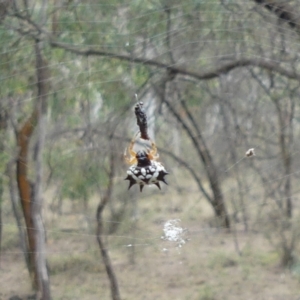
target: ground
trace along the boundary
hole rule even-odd
[[[250,231],[246,232],[239,225],[230,233],[210,225],[213,215],[209,206],[199,195],[197,188],[178,193],[165,187],[162,192],[151,189],[146,190],[138,204],[135,226],[132,219],[123,220],[119,230],[105,239],[118,281],[122,300],[148,299],[183,300],[295,300],[300,299],[300,277],[296,273],[279,266],[279,255],[263,233]],[[81,208],[74,208],[67,199],[63,205],[63,213],[60,215],[50,210],[47,202],[45,211],[47,234],[47,255],[51,278],[51,288],[53,299],[87,299],[110,299],[109,284],[95,236],[94,220],[97,198],[90,201],[87,211],[83,213]],[[22,254],[19,248],[16,226],[7,200],[5,205],[3,241],[1,259],[0,286],[0,299],[8,299],[13,296],[18,296],[25,300],[31,293],[28,275]],[[187,230],[185,237],[186,243],[178,248],[176,243],[162,239],[164,221],[180,219],[180,225]]]

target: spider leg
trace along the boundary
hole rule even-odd
[[[157,149],[156,145],[152,140],[151,145],[151,149],[148,154],[150,160],[157,160],[159,158],[159,154],[157,153]]]
[[[125,161],[129,164],[132,164],[137,163],[136,157],[136,153],[133,149],[136,139],[137,133],[131,141],[129,145],[128,150],[130,156],[128,159],[127,154],[127,150],[126,147],[124,153],[124,157]]]
[[[134,145],[136,139],[132,139],[132,142],[131,140],[130,144],[128,148],[128,151],[131,156],[136,157],[136,153],[133,149]]]
[[[131,165],[137,163],[136,157],[136,153],[132,150],[132,147],[131,149],[129,145],[128,151],[130,155],[128,158],[127,154],[127,150],[125,147],[124,155],[124,159],[126,163]]]
[[[136,164],[137,162],[136,158],[134,157],[132,157],[128,158],[125,154],[124,156],[125,162],[128,164],[133,165],[131,164]]]

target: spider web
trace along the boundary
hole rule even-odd
[[[179,102],[185,100],[195,118],[218,171],[224,198],[231,221],[231,233],[227,232],[214,217],[213,209],[199,189],[189,169],[176,158],[181,159],[198,174],[206,191],[211,195],[210,185],[205,174],[205,169],[188,135],[158,96],[166,70],[136,63],[134,58],[162,62],[170,68],[176,67],[203,74],[235,60],[263,60],[286,69],[296,70],[300,44],[293,29],[277,22],[276,17],[253,3],[242,1],[211,1],[205,0],[180,3],[141,2],[134,1],[129,5],[117,3],[74,3],[69,7],[57,3],[57,10],[62,10],[58,23],[58,37],[68,44],[93,48],[101,47],[102,52],[126,56],[128,60],[89,56],[83,57],[68,53],[46,51],[51,73],[50,113],[45,164],[45,198],[43,217],[47,234],[47,254],[53,299],[100,299],[110,299],[109,285],[96,241],[95,228],[95,210],[101,196],[105,194],[107,180],[94,176],[93,180],[100,183],[90,197],[85,211],[81,199],[64,197],[63,183],[69,178],[66,174],[83,174],[67,184],[77,186],[87,175],[78,162],[79,156],[90,171],[96,160],[103,168],[107,167],[108,154],[106,133],[116,131],[114,154],[118,158],[137,129],[133,115],[136,93],[147,109],[150,137],[156,140],[162,162],[170,172],[169,185],[160,192],[151,186],[141,194],[136,190],[127,191],[123,176],[127,168],[119,159],[112,201],[106,208],[104,219],[107,232],[105,239],[123,299],[191,299],[254,298],[257,290],[262,299],[296,299],[299,264],[292,265],[292,274],[284,268],[274,273],[274,269],[280,258],[282,242],[276,235],[291,236],[297,245],[299,231],[293,228],[298,221],[299,207],[298,202],[299,154],[297,136],[299,130],[298,83],[289,78],[262,68],[250,66],[235,69],[212,80],[197,80],[192,76],[178,74],[174,82],[168,82],[165,95],[189,127],[194,128]],[[32,46],[22,39],[18,41],[10,27],[12,37],[4,36],[10,42],[1,50],[4,58],[1,64],[2,97],[9,100],[9,107],[19,115],[26,115],[35,100],[34,68],[28,67],[33,59]],[[30,295],[29,281],[6,186],[2,208],[3,222],[0,286],[5,286],[3,297]],[[289,234],[280,228],[286,197],[287,178],[292,186],[289,196],[293,204],[293,216],[286,228],[290,228]],[[16,150],[10,135],[2,159],[10,158]],[[67,167],[53,180],[50,175],[61,164]],[[247,156],[245,151],[255,148],[255,156]],[[284,165],[288,159],[292,159],[292,167],[288,170]],[[52,206],[60,201],[62,209],[60,213]],[[284,135],[286,139],[285,149],[281,139]],[[4,26],[1,31],[6,34],[8,29]],[[290,138],[291,129],[295,138]],[[287,240],[287,247],[293,243]],[[242,292],[237,286],[243,286]]]

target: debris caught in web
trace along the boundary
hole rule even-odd
[[[254,148],[250,148],[250,149],[246,151],[245,155],[247,156],[245,157],[250,157],[255,156],[255,153]]]
[[[181,220],[179,219],[176,219],[172,220],[168,220],[164,225],[163,229],[164,235],[161,237],[163,240],[175,243],[177,247],[181,248],[186,242],[187,241],[186,236],[187,229],[182,228],[180,225]]]
[[[141,138],[142,139],[146,140],[150,140],[149,136],[148,135],[148,131],[147,116],[145,111],[143,107],[143,102],[138,102],[135,107],[135,113],[137,121],[137,124],[140,130]]]
[[[128,190],[134,185],[138,183],[141,193],[145,185],[150,185],[154,184],[161,190],[160,182],[167,184],[165,177],[168,173],[162,163],[158,161],[159,156],[156,144],[149,138],[148,133],[147,116],[143,106],[143,102],[138,102],[135,106],[135,115],[137,120],[137,124],[139,128],[139,133],[134,136],[130,143],[128,148],[125,149],[124,154],[124,158],[127,163],[131,165],[127,171],[127,176],[124,180],[129,180],[129,185]],[[143,150],[136,151],[134,148],[138,138],[144,140],[148,140],[152,148]]]

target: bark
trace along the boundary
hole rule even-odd
[[[274,102],[277,112],[279,131],[280,129],[279,136],[279,142],[278,142],[282,159],[284,170],[284,175],[285,173],[284,180],[285,180],[284,187],[285,207],[285,213],[288,218],[291,218],[293,209],[292,204],[292,189],[291,176],[289,176],[292,172],[292,157],[290,151],[290,146],[293,141],[293,133],[292,122],[294,114],[294,102],[290,106],[290,111],[284,111],[280,104],[278,100],[274,100]]]
[[[37,129],[36,127],[37,135],[37,139],[34,158],[36,175],[33,190],[32,217],[35,230],[35,239],[36,243],[35,256],[35,260],[38,283],[39,291],[42,300],[47,300],[51,299],[50,287],[46,261],[45,232],[43,224],[41,211],[43,202],[42,189],[43,161],[42,155],[45,141],[46,110],[47,96],[49,92],[48,83],[48,66],[46,61],[42,56],[41,45],[38,41],[35,46],[36,62],[38,96],[37,111],[38,109]]]
[[[34,233],[34,226],[31,215],[31,198],[32,192],[30,183],[28,179],[28,153],[29,143],[32,136],[37,119],[37,109],[35,108],[32,113],[32,114],[17,133],[17,144],[19,152],[16,163],[16,175],[19,194],[23,212],[26,226],[27,234],[28,250],[29,272],[31,276],[32,284],[34,289],[37,290],[38,284],[35,269],[36,271],[34,252],[35,254],[36,245]]]
[[[21,220],[22,220],[22,216],[20,212],[19,207],[20,202],[16,194],[15,179],[15,172],[14,168],[15,164],[15,159],[13,159],[7,164],[6,171],[6,175],[8,176],[9,182],[9,191],[12,204],[12,208],[17,225],[19,235],[20,243],[21,248],[24,256],[27,268],[30,274],[30,265],[29,256],[30,250],[29,252],[26,233],[24,230],[24,227]]]
[[[3,180],[1,176],[0,181],[0,267],[1,269],[2,255],[1,257],[2,249],[2,239],[3,225],[2,210],[3,194]]]
[[[103,227],[102,214],[104,209],[111,198],[113,186],[113,179],[115,171],[115,167],[114,163],[115,159],[114,154],[113,156],[114,151],[111,151],[110,161],[109,180],[108,186],[105,194],[101,200],[97,208],[96,216],[97,224],[97,233],[96,231],[97,240],[105,267],[108,278],[110,282],[111,295],[113,300],[121,300],[120,296],[118,284],[116,276],[110,259],[109,254],[105,246],[103,239]]]
[[[16,174],[18,189],[25,221],[27,233],[28,251],[29,270],[31,277],[33,288],[42,294],[43,299],[50,299],[48,278],[44,254],[44,231],[40,214],[42,200],[41,199],[41,190],[42,159],[41,152],[44,141],[43,124],[45,117],[45,104],[48,92],[48,72],[46,63],[43,58],[36,45],[36,58],[37,84],[38,92],[37,103],[33,110],[32,114],[23,125],[17,133],[18,156],[16,162]],[[29,163],[28,158],[29,144],[38,122],[38,141],[35,149],[36,171],[36,181],[34,185],[28,180],[28,169]]]

